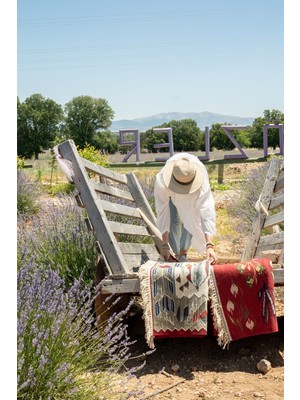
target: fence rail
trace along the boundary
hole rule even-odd
[[[212,165],[218,165],[218,183],[223,183],[224,177],[224,165],[233,164],[249,163],[262,162],[266,162],[268,159],[268,157],[259,157],[255,158],[249,158],[241,159],[243,158],[221,159],[205,160],[201,160],[202,163],[207,166]],[[135,162],[127,163],[129,162],[119,163],[111,163],[109,168],[128,168],[130,169],[138,167],[146,168],[161,167],[165,166],[165,162],[146,161],[142,162]]]

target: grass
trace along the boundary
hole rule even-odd
[[[26,168],[26,170],[32,179],[37,179],[46,183],[56,183],[67,181],[63,173],[56,164],[53,172],[51,165],[51,156],[49,152],[46,152],[39,155],[39,160],[29,159],[24,160],[25,165],[32,165],[32,168]],[[224,165],[224,179],[243,179],[243,171],[241,167],[244,163],[237,162],[236,164],[233,158],[232,163]],[[161,166],[150,167],[137,166],[133,168],[124,167],[112,168],[116,171],[122,173],[135,172],[139,179],[139,174],[148,173],[151,175],[157,173],[161,168]],[[212,164],[207,166],[210,180],[218,180],[218,165]],[[211,160],[222,160],[227,152],[219,151],[210,152]],[[247,149],[247,153],[250,158],[261,157],[263,154],[262,150],[251,149]],[[116,154],[108,156],[108,162],[112,163],[117,162],[122,162],[125,155]],[[141,154],[141,162],[154,160],[157,154]],[[135,157],[133,156],[128,161],[128,163],[135,162]],[[199,156],[199,152],[192,152],[190,153]]]

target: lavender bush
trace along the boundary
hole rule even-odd
[[[67,288],[62,278],[50,267],[46,269],[42,266],[32,261],[28,261],[21,264],[18,275],[18,359],[17,367],[18,375],[18,399],[34,400],[39,399],[62,399],[117,399],[126,398],[127,394],[116,391],[120,378],[116,373],[126,362],[130,356],[129,349],[131,344],[126,332],[126,326],[122,320],[131,305],[120,313],[113,315],[102,329],[98,329],[97,322],[93,316],[94,292],[92,285],[88,286],[79,279],[74,281],[71,287]],[[126,379],[136,371],[128,371]]]
[[[18,217],[22,215],[26,215],[27,216],[36,213],[39,209],[37,200],[41,192],[41,188],[39,183],[34,181],[26,175],[22,169],[18,169],[17,174],[17,209]]]
[[[238,219],[238,224],[235,228],[243,235],[248,235],[252,226],[253,221],[256,213],[255,206],[263,187],[269,163],[260,164],[257,168],[251,170],[249,176],[244,179],[240,184],[238,188],[238,193],[233,199],[232,203],[228,206],[228,213],[234,217]]]
[[[53,269],[57,270],[67,286],[72,284],[73,280],[80,277],[88,283],[94,279],[95,273],[95,264],[97,256],[95,241],[93,234],[89,232],[85,223],[82,209],[78,208],[73,197],[64,195],[56,198],[56,204],[51,203],[47,205],[42,206],[38,215],[33,216],[30,220],[22,218],[19,219],[18,228],[18,266],[22,265],[24,262],[33,261],[46,269],[50,264]]]

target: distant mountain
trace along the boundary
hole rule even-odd
[[[255,118],[249,117],[243,117],[231,116],[209,112],[191,113],[187,113],[171,112],[167,113],[158,114],[147,117],[139,118],[130,120],[126,119],[113,121],[109,129],[113,131],[118,131],[122,129],[139,129],[140,131],[144,131],[148,129],[162,124],[173,120],[192,119],[196,121],[198,126],[203,131],[207,125],[209,128],[212,124],[219,123],[227,123],[235,125],[251,125]]]

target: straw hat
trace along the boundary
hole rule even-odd
[[[162,170],[163,179],[166,186],[172,191],[176,193],[183,194],[187,194],[192,193],[199,189],[202,185],[204,181],[204,174],[200,164],[198,164],[187,158],[180,158],[166,164]]]

